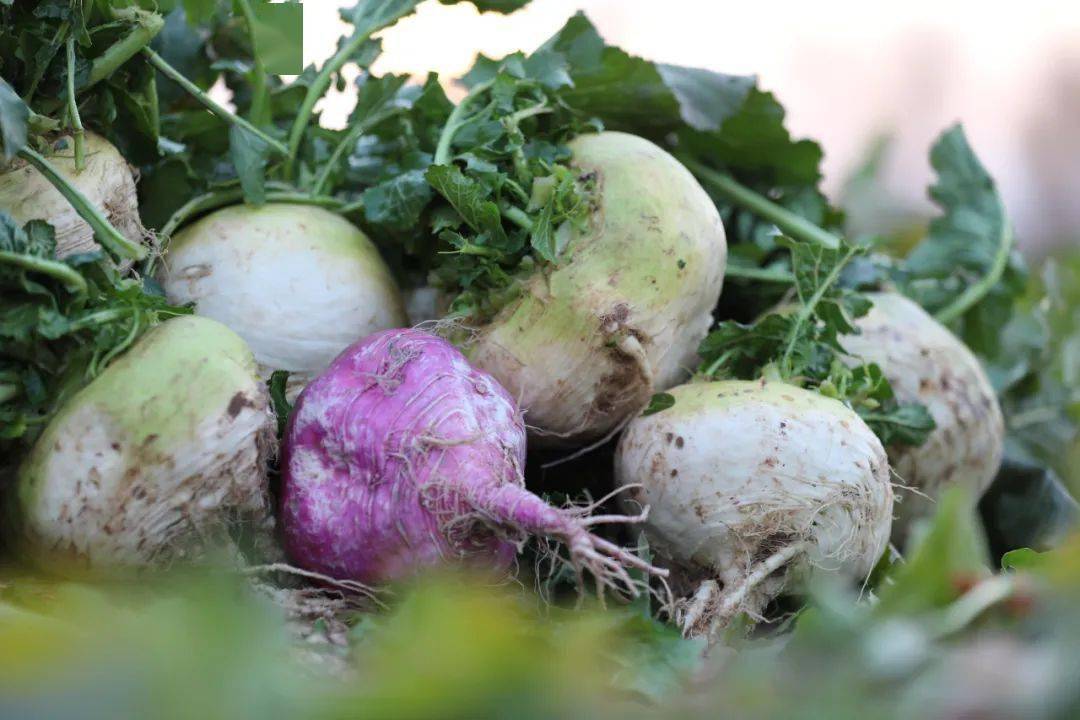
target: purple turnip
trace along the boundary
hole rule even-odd
[[[664,574],[620,547],[589,532],[591,523],[637,519],[619,516],[588,519],[579,511],[553,507],[523,487],[527,430],[514,400],[489,374],[473,368],[457,349],[440,338],[415,329],[377,332],[348,348],[300,396],[286,432],[282,467],[281,520],[287,554],[301,567],[338,579],[378,584],[408,577],[425,568],[449,562],[475,563],[505,573],[528,536],[536,536],[564,543],[575,571],[589,570],[602,588],[639,592],[626,571],[627,566]]]

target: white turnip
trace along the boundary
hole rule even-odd
[[[475,364],[494,375],[523,406],[534,440],[546,444],[575,444],[603,437],[645,406],[653,393],[681,381],[695,364],[696,348],[708,329],[721,288],[726,259],[725,234],[715,205],[689,172],[667,152],[643,139],[620,132],[582,135],[570,143],[574,170],[596,182],[595,205],[584,232],[562,226],[568,235],[565,259],[552,271],[538,271],[525,281],[522,294],[477,333],[466,353]]]
[[[160,279],[171,302],[194,303],[196,312],[226,324],[248,342],[265,376],[276,369],[290,371],[301,384],[326,368],[335,357],[350,344],[375,331],[408,324],[403,301],[387,266],[370,240],[348,221],[322,208],[292,204],[271,204],[258,208],[235,206],[219,210],[183,229],[171,239]]]
[[[54,169],[104,215],[114,228],[135,245],[142,245],[147,234],[139,217],[135,180],[131,168],[113,145],[99,135],[87,133],[85,139],[85,167],[80,171],[76,166],[73,145],[70,139],[47,158]],[[6,168],[0,167],[0,210],[6,212],[21,225],[33,219],[49,221],[56,233],[56,255],[61,258],[99,249],[90,226],[52,183],[36,169],[19,159]]]
[[[632,420],[618,444],[615,472],[618,484],[631,490],[628,501],[651,507],[644,529],[660,565],[670,564],[678,593],[695,597],[685,605],[680,619],[687,633],[711,632],[741,611],[758,616],[770,600],[805,573],[815,568],[859,580],[866,577],[888,543],[893,500],[885,451],[878,439],[855,413],[839,402],[785,383],[760,381],[693,382],[670,390],[676,404],[669,409]]]
[[[893,534],[900,542],[914,519],[933,513],[933,503],[947,487],[959,485],[968,489],[971,499],[977,500],[996,476],[1003,455],[1004,431],[1002,413],[988,377],[974,354],[954,335],[910,299],[895,293],[872,293],[873,309],[856,323],[862,334],[843,337],[842,344],[852,355],[863,361],[879,364],[901,403],[921,403],[927,407],[937,426],[924,445],[916,447],[900,446],[889,449],[890,461],[900,483],[917,491],[901,495]]]
[[[191,316],[173,319],[153,329],[59,409],[16,473],[20,540],[29,555],[59,571],[85,566],[105,570],[161,564],[203,552],[207,541],[236,520],[264,528],[270,522],[265,467],[273,448],[274,419],[251,352],[236,334],[213,320]]]

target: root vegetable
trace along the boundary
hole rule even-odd
[[[927,407],[937,426],[923,446],[890,448],[890,461],[902,484],[918,491],[905,493],[898,504],[893,538],[902,543],[913,520],[933,513],[933,503],[948,486],[961,485],[969,489],[973,501],[978,499],[996,476],[1003,455],[1004,429],[1002,414],[993,389],[978,360],[962,342],[914,302],[896,293],[878,293],[870,295],[875,307],[856,323],[862,334],[843,337],[842,343],[851,354],[865,361],[879,364],[900,402],[920,402]]]
[[[632,490],[627,501],[651,507],[645,530],[660,564],[671,563],[678,593],[693,595],[680,616],[686,633],[712,632],[743,610],[755,616],[794,579],[814,568],[856,579],[866,577],[888,543],[893,498],[885,449],[863,421],[842,403],[782,382],[724,381],[685,384],[669,391],[676,399],[672,408],[633,420],[622,435],[616,454],[616,482]]]
[[[375,331],[408,324],[403,302],[393,278],[374,245],[359,229],[335,214],[317,207],[291,204],[270,204],[257,209],[239,205],[219,210],[185,228],[170,241],[161,280],[171,302],[195,304],[196,313],[224,322],[249,343],[265,377],[275,370],[289,370],[301,384],[326,368],[346,346]]]
[[[103,569],[164,563],[200,552],[216,532],[239,520],[262,526],[269,522],[265,465],[273,447],[275,421],[249,348],[227,327],[208,319],[188,316],[169,321],[153,329],[69,401],[52,420],[18,471],[18,496],[23,542],[30,554],[55,567],[82,565]]]
[[[711,323],[711,313],[720,293],[726,260],[725,234],[715,205],[691,174],[671,156],[647,140],[622,133],[609,132],[582,136],[570,143],[575,169],[596,179],[596,207],[584,232],[569,231],[565,262],[552,272],[537,272],[526,282],[522,295],[482,328],[467,351],[472,362],[492,374],[522,403],[535,441],[553,445],[581,443],[605,436],[646,405],[652,394],[681,381],[695,364],[696,349]]]
[[[102,137],[88,132],[85,137],[86,149],[86,165],[80,172],[76,167],[73,147],[70,139],[65,149],[58,150],[47,159],[63,177],[97,207],[121,234],[136,244],[143,244],[147,235],[139,216],[135,181],[131,168],[115,147]],[[56,231],[57,256],[62,258],[75,254],[99,250],[93,231],[67,200],[40,172],[22,161],[17,161],[6,169],[0,169],[0,209],[13,217],[20,225],[34,219],[46,220]]]
[[[623,566],[650,567],[626,551],[588,532],[590,522],[581,513],[552,507],[523,487],[526,433],[520,413],[508,393],[488,374],[471,367],[459,351],[440,338],[415,330],[388,330],[371,336],[349,348],[301,394],[290,421],[283,447],[281,521],[288,555],[301,567],[340,579],[379,583],[410,576],[421,570],[444,562],[471,562],[505,572],[528,536],[550,538],[566,544],[573,567],[591,571],[603,586],[637,593]]]

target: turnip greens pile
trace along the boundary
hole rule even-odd
[[[0,648],[0,705],[53,716],[70,708],[129,714],[129,681],[173,714],[323,716],[717,715],[747,717],[1072,716],[1077,706],[1080,551],[1075,535],[1080,368],[1080,261],[1068,257],[1028,269],[996,186],[959,124],[944,130],[929,150],[935,213],[908,252],[886,235],[851,235],[845,212],[821,192],[822,147],[788,133],[783,104],[754,78],[653,62],[609,45],[581,12],[534,52],[478,60],[460,79],[373,73],[384,31],[415,12],[421,0],[362,0],[340,12],[349,29],[332,56],[285,80],[291,55],[276,33],[302,10],[251,0],[0,0]],[[342,129],[322,126],[318,101],[353,82],[356,102]],[[513,13],[530,0],[468,0],[479,12]],[[67,672],[90,668],[89,687],[62,687]],[[114,673],[91,665],[106,646]]]

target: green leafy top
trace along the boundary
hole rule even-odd
[[[565,59],[557,53],[542,50],[527,57],[517,53],[497,62],[482,57],[464,79],[471,92],[457,107],[450,103],[434,79],[408,93],[407,110],[376,126],[353,147],[346,178],[366,188],[362,196],[366,223],[383,239],[392,238],[404,254],[407,267],[456,297],[452,311],[475,318],[492,314],[515,290],[518,273],[539,265],[557,265],[563,251],[561,225],[584,222],[589,210],[590,179],[577,176],[568,165],[570,154],[565,142],[583,129],[598,129],[567,109],[559,94],[570,85]]]
[[[709,378],[730,378],[752,379],[764,374],[813,388],[825,395],[845,402],[857,411],[885,444],[921,445],[935,426],[925,406],[917,404],[899,404],[881,370],[876,364],[862,364],[849,357],[843,346],[843,335],[859,332],[853,321],[866,314],[873,304],[863,295],[841,285],[841,276],[852,259],[866,252],[866,248],[842,241],[836,250],[780,236],[776,243],[790,251],[797,302],[747,324],[731,320],[721,321],[701,344],[702,375]]]
[[[931,224],[930,233],[907,258],[897,261],[878,256],[863,266],[872,268],[868,276],[851,263],[861,253],[845,252],[836,271],[831,278],[836,290],[825,290],[819,312],[806,303],[808,277],[815,282],[822,276],[817,262],[840,251],[814,250],[814,234],[803,235],[803,245],[782,239],[777,241],[791,250],[790,263],[802,309],[786,314],[772,313],[749,324],[724,321],[702,346],[707,375],[725,371],[739,378],[754,372],[772,358],[780,357],[779,373],[786,378],[796,377],[848,402],[867,420],[885,443],[921,444],[934,425],[923,407],[898,405],[879,368],[872,365],[848,369],[840,336],[856,330],[849,320],[866,312],[870,305],[850,288],[893,283],[933,312],[944,322],[958,321],[964,338],[977,350],[999,353],[998,333],[1002,320],[1010,317],[1018,289],[1024,288],[1024,272],[1013,249],[1008,222],[993,183],[967,143],[961,128],[955,126],[943,134],[931,150],[931,162],[939,176],[930,193],[945,213]],[[725,180],[691,159],[691,164],[711,187],[731,194]],[[787,219],[760,202],[776,222]],[[828,299],[831,292],[841,293],[839,303]],[[771,278],[765,285],[786,285]],[[797,322],[804,317],[810,318],[809,326]],[[805,267],[814,267],[815,273],[808,276]]]
[[[143,62],[134,59],[162,28],[161,16],[139,9],[134,3],[81,0],[41,0],[0,5],[0,75],[33,112],[24,123],[19,140],[10,134],[13,116],[4,110],[3,94],[0,90],[0,115],[4,116],[5,155],[10,158],[29,141],[42,150],[46,141],[35,139],[51,130],[80,128],[81,120],[107,136],[125,152],[157,145],[156,97],[154,72]]]
[[[957,125],[943,132],[931,149],[930,160],[938,179],[929,190],[930,198],[942,209],[942,214],[930,222],[928,235],[897,265],[896,280],[901,289],[944,322],[955,325],[961,335],[972,348],[983,354],[992,354],[997,346],[1000,327],[1007,321],[1018,298],[1024,294],[1027,276],[1023,261],[1014,244],[1011,228],[995,183],[972,150],[961,127]]]
[[[565,56],[573,85],[560,94],[565,104],[586,117],[598,117],[607,128],[641,135],[705,166],[727,172],[746,187],[816,223],[833,228],[839,218],[818,190],[822,152],[816,142],[793,139],[784,125],[785,111],[773,95],[758,88],[755,77],[728,75],[707,70],[656,63],[629,54],[606,43],[586,17],[578,13],[542,48]],[[716,199],[733,253],[756,262],[776,250],[773,225],[717,193]],[[703,183],[711,193],[715,188]]]
[[[122,278],[100,253],[79,255],[60,260],[55,257],[55,237],[51,225],[37,220],[20,227],[7,214],[0,212],[0,403],[0,456],[10,457],[7,448],[31,442],[63,400],[95,376],[138,338],[141,332],[159,321],[187,311],[169,306],[159,293],[147,292],[140,281]]]
[[[497,66],[479,64],[465,79],[474,86],[467,97],[453,112],[442,129],[432,164],[425,172],[426,180],[446,204],[432,212],[431,226],[450,257],[436,268],[434,278],[442,287],[456,291],[455,311],[473,315],[494,312],[501,292],[513,283],[513,274],[523,266],[558,264],[565,248],[560,228],[566,223],[584,226],[590,207],[591,179],[574,172],[567,164],[571,155],[563,142],[580,128],[560,105],[557,92],[571,84],[562,57],[543,50],[531,56],[512,55]]]

